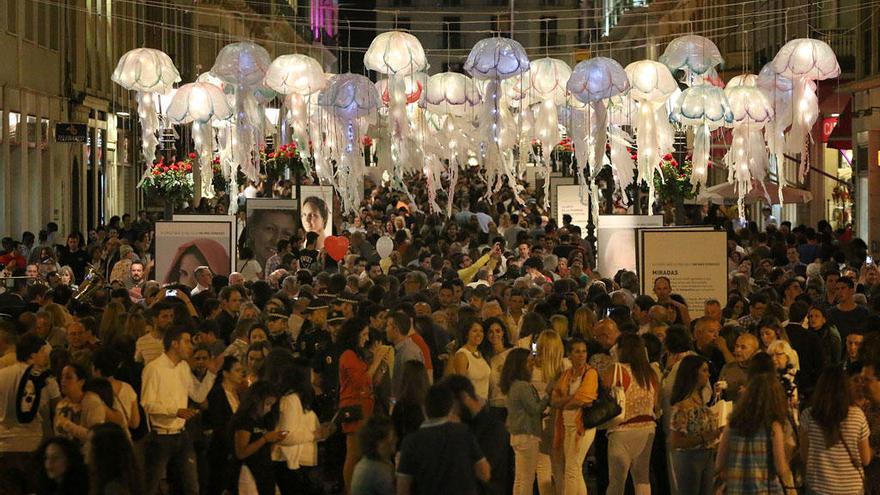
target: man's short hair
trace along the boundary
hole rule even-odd
[[[425,413],[428,418],[442,418],[448,416],[452,409],[454,402],[454,396],[452,391],[447,386],[440,384],[435,384],[428,389],[425,400]]]
[[[409,333],[411,326],[411,320],[409,315],[402,311],[397,310],[392,312],[388,315],[388,319],[394,322],[395,327],[397,328],[402,335],[406,335]]]
[[[237,293],[241,296],[241,292],[239,288],[234,286],[227,286],[220,291],[219,296],[222,301],[229,301],[233,293]]]
[[[475,388],[470,379],[462,375],[457,374],[453,374],[442,378],[441,385],[444,385],[450,389],[455,397],[457,397],[463,393],[467,395],[472,399],[477,400]]]
[[[45,340],[33,333],[26,333],[25,335],[21,336],[16,344],[16,359],[21,362],[26,362],[34,354],[38,353],[46,343]]]
[[[174,326],[167,330],[163,336],[163,347],[166,352],[171,348],[173,343],[180,340],[184,334],[190,334],[191,336],[191,331],[185,326],[179,325],[181,326]]]
[[[855,288],[855,282],[849,277],[841,277],[838,279],[838,283],[842,283],[846,285],[847,285],[848,288],[853,289]]]

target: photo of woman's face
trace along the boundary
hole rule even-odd
[[[326,220],[321,216],[320,210],[311,202],[306,202],[302,205],[301,214],[301,220],[306,232],[315,232],[322,235],[324,232]]]
[[[205,264],[205,262],[198,256],[192,253],[188,253],[181,256],[178,273],[178,282],[189,287],[196,287],[195,272],[196,268]]]

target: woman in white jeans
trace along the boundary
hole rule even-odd
[[[587,345],[583,340],[576,338],[570,342],[570,351],[569,358],[573,366],[563,372],[552,391],[551,406],[556,410],[555,417],[554,449],[563,453],[564,466],[563,483],[565,495],[588,495],[583,473],[583,464],[587,453],[595,437],[595,428],[585,429],[581,417],[583,407],[591,405],[598,395],[598,371],[587,364]]]
[[[648,361],[646,348],[640,336],[633,334],[623,334],[617,341],[618,362],[614,368],[618,372],[603,376],[603,380],[609,387],[622,386],[625,392],[625,408],[623,420],[620,424],[608,429],[608,452],[609,484],[606,495],[623,495],[627,476],[631,472],[635,488],[635,495],[650,495],[651,491],[649,475],[650,459],[656,424],[655,419],[655,411],[659,403],[659,377]]]
[[[531,495],[536,475],[543,412],[547,406],[549,398],[541,399],[537,390],[530,382],[534,364],[527,349],[516,348],[509,351],[504,364],[499,381],[501,392],[507,395],[506,403],[507,411],[507,425],[510,436],[510,443],[515,455],[515,473],[512,495]]]

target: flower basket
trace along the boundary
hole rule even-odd
[[[176,208],[181,208],[187,203],[191,203],[194,195],[194,187],[192,171],[193,153],[190,156],[183,160],[177,160],[173,157],[167,162],[163,156],[158,162],[154,163],[148,175],[140,185],[149,200],[172,205]]]
[[[657,200],[661,205],[669,202],[676,203],[696,198],[699,192],[699,186],[693,186],[690,181],[692,170],[692,163],[691,158],[688,154],[683,163],[679,163],[671,154],[667,154],[662,157],[660,167],[661,174],[655,174],[654,179],[654,183]]]
[[[267,179],[274,182],[285,178],[285,171],[289,170],[291,174],[296,174],[298,170],[301,175],[308,175],[308,165],[303,161],[295,143],[280,145],[277,150],[266,153],[265,150],[261,151],[261,155]]]

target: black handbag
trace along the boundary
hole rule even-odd
[[[364,419],[364,414],[363,409],[361,405],[354,405],[350,406],[341,407],[338,412],[338,421],[343,424],[355,422]]]
[[[608,389],[600,384],[598,388],[597,399],[589,406],[582,407],[582,423],[585,429],[595,428],[605,423],[621,414],[622,408],[611,394]]]

